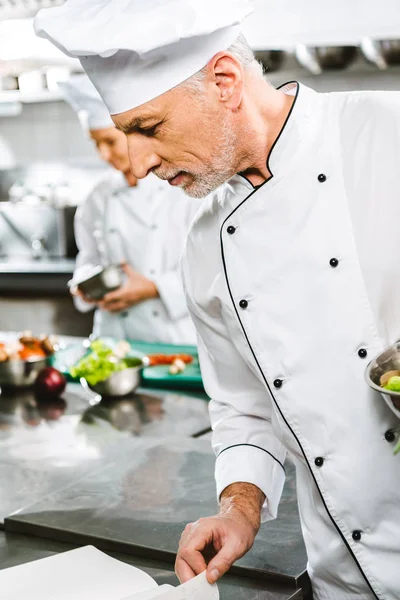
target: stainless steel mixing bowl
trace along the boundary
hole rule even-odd
[[[143,368],[143,364],[135,367],[124,369],[113,374],[107,379],[94,385],[89,386],[94,392],[102,396],[113,396],[115,397],[128,395],[136,389],[141,384],[141,375]]]
[[[39,372],[49,364],[49,360],[47,356],[46,358],[23,360],[19,359],[13,360],[9,360],[0,363],[0,386],[24,387],[32,385],[34,383]]]
[[[398,399],[400,398],[400,392],[396,392],[385,389],[380,386],[380,379],[382,375],[391,371],[400,371],[400,341],[398,341],[387,348],[370,362],[367,367],[365,373],[365,379],[370,387],[377,391]]]

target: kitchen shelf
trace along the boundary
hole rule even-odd
[[[44,90],[39,92],[35,92],[27,93],[17,90],[13,91],[0,91],[0,103],[16,103],[27,104],[48,102],[59,101],[63,99],[59,91],[53,92],[48,90]]]

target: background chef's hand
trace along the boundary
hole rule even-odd
[[[121,266],[127,277],[126,283],[118,289],[105,295],[103,299],[98,304],[100,309],[116,313],[124,310],[136,304],[151,298],[155,298],[159,295],[156,285],[151,281],[141,274],[135,271],[129,265],[125,264]]]
[[[182,584],[207,569],[207,578],[210,583],[214,583],[229,570],[233,563],[244,555],[252,546],[260,525],[261,508],[265,498],[261,491],[253,485],[244,483],[237,483],[226,488],[221,497],[220,514],[216,516],[205,518],[186,526],[181,538],[175,565],[175,570]]]

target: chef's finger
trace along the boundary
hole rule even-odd
[[[207,570],[207,578],[210,583],[215,583],[219,579],[229,570],[233,563],[243,555],[236,541],[232,540],[233,541],[227,541],[222,548],[211,561],[208,565]]]
[[[112,292],[107,293],[102,299],[104,303],[114,302],[120,299],[121,295],[121,293],[120,288]]]
[[[196,574],[190,566],[178,555],[175,564],[175,572],[180,582],[180,583],[184,583],[189,580],[196,576]]]
[[[178,555],[177,563],[182,567],[182,573],[184,577],[188,577],[185,580],[192,578],[192,577],[201,573],[206,570],[207,567],[205,559],[201,552],[197,550],[193,550],[190,546],[184,546],[180,548]]]
[[[122,302],[114,303],[108,306],[108,311],[114,314],[119,313],[122,311],[124,311],[127,307],[126,303],[121,301]]]

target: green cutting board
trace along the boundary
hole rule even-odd
[[[152,343],[140,341],[130,341],[133,355],[142,356],[149,354],[178,354],[183,353],[192,355],[194,359],[193,363],[187,366],[184,372],[176,375],[170,375],[168,366],[157,366],[144,368],[143,373],[143,387],[147,387],[169,389],[183,389],[204,390],[199,364],[197,350],[196,346],[184,345],[178,345],[158,343]],[[70,369],[87,351],[81,342],[80,344],[71,345],[58,351],[54,357],[53,366],[65,374],[69,381],[76,381],[70,374]],[[106,343],[115,344],[118,340],[111,338],[101,338]]]

